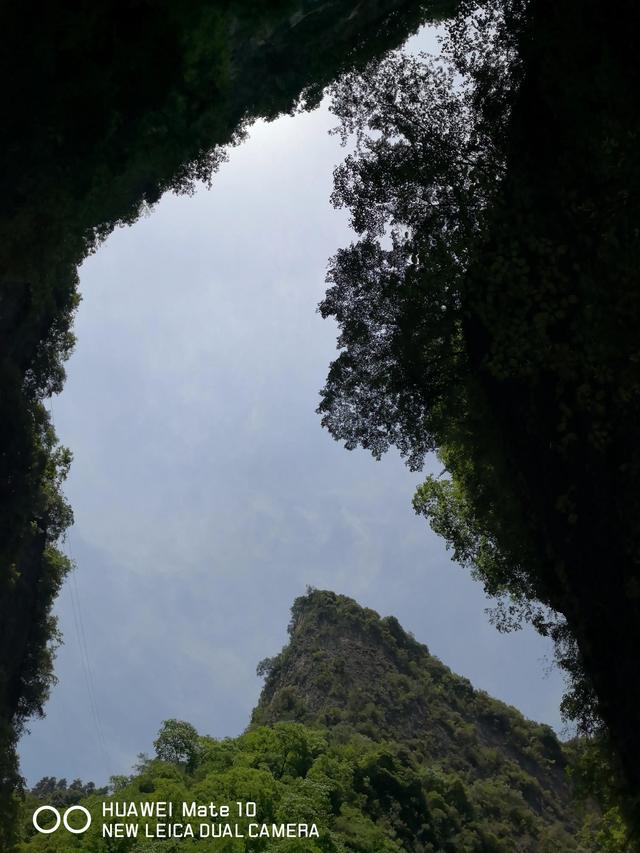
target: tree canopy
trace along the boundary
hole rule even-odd
[[[544,2],[470,2],[446,29],[441,59],[392,55],[331,88],[342,137],[355,140],[355,151],[335,173],[334,204],[348,208],[359,240],[331,258],[321,313],[338,320],[340,353],[330,368],[319,409],[324,425],[349,448],[362,445],[378,457],[393,444],[416,470],[429,450],[437,450],[449,479],[431,478],[416,493],[414,505],[500,602],[493,616],[502,628],[516,627],[523,616],[556,641],[559,660],[571,679],[563,709],[587,731],[606,726],[625,778],[628,816],[638,815],[640,741],[636,724],[640,675],[634,649],[638,644],[638,453],[632,430],[639,417],[637,246],[637,168],[631,141],[638,128],[633,48],[598,3],[555,5]],[[631,27],[635,13],[626,5],[622,17]]]
[[[594,849],[619,853],[626,834],[615,803],[611,803],[602,771],[607,759],[580,740],[563,745],[549,727],[525,719],[518,711],[478,690],[435,658],[391,617],[384,618],[348,598],[328,591],[311,589],[293,603],[288,642],[282,652],[259,666],[267,678],[250,726],[240,737],[220,739],[199,735],[188,721],[165,720],[155,741],[156,755],[150,759],[141,754],[132,774],[112,777],[109,790],[95,790],[91,784],[44,778],[26,796],[21,809],[19,853],[63,853],[68,850],[119,851],[156,849],[252,851],[273,850],[372,853],[400,851],[415,853],[510,853],[515,849],[532,853],[587,853]],[[172,821],[191,826],[197,838],[200,823],[237,825],[243,837],[193,840],[186,836],[165,841],[144,838],[144,827],[165,820],[138,813],[117,821],[138,827],[138,837],[106,838],[101,834],[102,804],[150,804],[159,801],[173,803]],[[81,803],[95,818],[88,833],[74,838],[64,831],[38,836],[30,821],[35,807],[47,803]],[[315,822],[318,836],[301,839],[250,839],[249,822],[272,823]],[[232,817],[182,817],[182,803],[232,805]],[[237,802],[255,802],[255,815],[238,813]],[[605,810],[595,808],[592,799],[596,786]]]

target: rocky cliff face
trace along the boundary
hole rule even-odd
[[[492,798],[515,798],[522,806],[520,818],[563,827],[570,834],[577,825],[567,773],[567,753],[551,728],[527,720],[517,710],[473,688],[469,681],[455,674],[405,631],[393,617],[382,618],[374,611],[360,607],[354,600],[330,592],[314,590],[294,603],[289,643],[278,656],[263,661],[258,670],[267,678],[252,721],[254,725],[290,720],[337,729],[353,729],[374,740],[395,742],[409,748],[416,761],[432,770],[456,774],[475,796],[478,808],[490,810]]]

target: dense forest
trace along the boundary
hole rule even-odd
[[[73,516],[60,491],[72,457],[70,451],[59,446],[44,401],[63,387],[65,361],[73,345],[72,320],[79,301],[77,267],[115,227],[132,223],[167,191],[190,193],[198,180],[210,181],[228,146],[241,141],[247,123],[258,117],[268,118],[317,104],[325,85],[347,69],[357,67],[399,43],[423,21],[450,9],[450,3],[415,4],[406,0],[381,0],[354,7],[345,0],[282,0],[262,7],[251,2],[171,2],[121,4],[105,1],[67,5],[2,4],[0,15],[2,81],[6,110],[0,133],[2,204],[0,219],[0,590],[0,847],[10,846],[14,789],[20,782],[14,746],[29,717],[42,712],[53,677],[52,655],[58,638],[51,607],[70,565],[56,545]]]
[[[357,146],[337,172],[333,203],[349,210],[358,240],[332,258],[322,313],[338,321],[340,354],[331,366],[319,410],[326,428],[349,448],[364,446],[378,456],[394,445],[417,470],[429,451],[438,451],[448,476],[426,480],[413,504],[497,600],[494,618],[505,631],[527,620],[556,643],[557,658],[570,680],[562,708],[591,737],[590,784],[607,802],[619,802],[630,827],[640,837],[640,519],[637,426],[640,420],[639,166],[640,76],[635,44],[640,14],[634,2],[515,0],[350,3],[345,0],[282,0],[263,9],[250,2],[136,3],[124,7],[106,0],[74,7],[3,4],[0,14],[5,118],[2,128],[0,240],[0,559],[0,844],[10,850],[19,782],[14,746],[29,717],[41,711],[53,678],[52,655],[57,636],[50,609],[70,564],[55,546],[73,516],[60,491],[72,454],[58,445],[43,401],[62,387],[78,298],[77,266],[116,226],[131,223],[166,191],[191,192],[196,180],[211,180],[227,146],[240,142],[250,120],[317,105],[328,83],[341,134]],[[423,21],[447,18],[441,60],[388,53]]]
[[[633,650],[640,646],[639,456],[636,438],[640,415],[638,168],[638,67],[632,35],[638,25],[636,4],[518,2],[468,2],[447,26],[440,59],[392,55],[340,80],[332,89],[339,133],[357,147],[336,172],[334,205],[348,209],[358,240],[334,255],[329,268],[327,295],[319,309],[340,324],[339,355],[331,366],[319,409],[325,426],[348,448],[365,447],[378,457],[394,445],[418,471],[428,451],[438,451],[444,475],[427,479],[414,496],[414,507],[446,541],[456,561],[468,567],[497,601],[492,615],[500,630],[517,629],[525,619],[555,641],[557,660],[569,678],[563,713],[610,749],[627,818],[640,833],[640,663]]]
[[[249,840],[249,817],[237,821],[246,838],[197,840],[197,850],[272,850],[377,853],[397,851],[456,853],[511,853],[516,850],[538,853],[624,849],[617,845],[622,831],[618,813],[605,814],[590,801],[579,796],[580,743],[561,744],[549,727],[526,720],[517,710],[474,689],[468,681],[454,674],[402,629],[394,617],[383,618],[346,597],[314,589],[294,602],[287,646],[276,657],[263,661],[258,669],[267,679],[249,729],[238,738],[221,740],[199,735],[189,722],[166,720],[154,743],[155,757],[141,755],[132,776],[113,777],[109,792],[46,777],[27,795],[23,810],[21,852],[106,851],[194,850],[190,839],[168,841],[101,838],[102,803],[156,801],[217,803],[250,800],[256,802],[260,823],[316,823],[319,837],[300,840]],[[29,818],[39,803],[82,804],[95,816],[90,830],[76,838],[65,832],[36,836]],[[155,818],[131,822],[153,826]]]

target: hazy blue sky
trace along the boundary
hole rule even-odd
[[[345,216],[329,207],[332,170],[344,155],[337,138],[326,133],[334,122],[325,109],[256,126],[216,176],[212,190],[200,189],[193,198],[166,196],[151,214],[130,228],[118,230],[81,269],[82,302],[76,324],[78,340],[64,393],[51,404],[60,439],[74,450],[74,463],[66,490],[77,517],[67,545],[78,566],[56,605],[65,642],[57,657],[59,682],[48,705],[46,720],[34,722],[21,747],[23,771],[31,784],[44,774],[106,781],[109,774],[127,772],[138,751],[149,751],[162,719],[178,716],[213,736],[237,735],[246,725],[260,689],[255,664],[284,645],[291,601],[309,584],[347,594],[384,614],[393,614],[450,667],[533,718],[559,726],[560,676],[546,673],[550,646],[530,630],[504,637],[489,624],[483,590],[450,561],[442,543],[411,510],[411,497],[421,475],[410,473],[395,454],[378,463],[363,451],[347,452],[322,430],[315,410],[328,365],[335,352],[336,328],[317,314],[328,257],[351,239]],[[98,716],[94,714],[81,649],[80,610]]]

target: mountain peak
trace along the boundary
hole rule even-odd
[[[257,670],[266,680],[252,719],[252,726],[288,721],[360,733],[375,741],[393,742],[409,749],[418,764],[440,772],[461,774],[467,784],[480,787],[499,778],[521,798],[530,812],[544,821],[562,822],[570,832],[573,825],[566,750],[550,727],[527,720],[519,711],[474,688],[468,680],[454,673],[402,628],[395,617],[383,617],[349,598],[326,590],[311,589],[293,602],[288,643],[277,656],[263,660]]]

